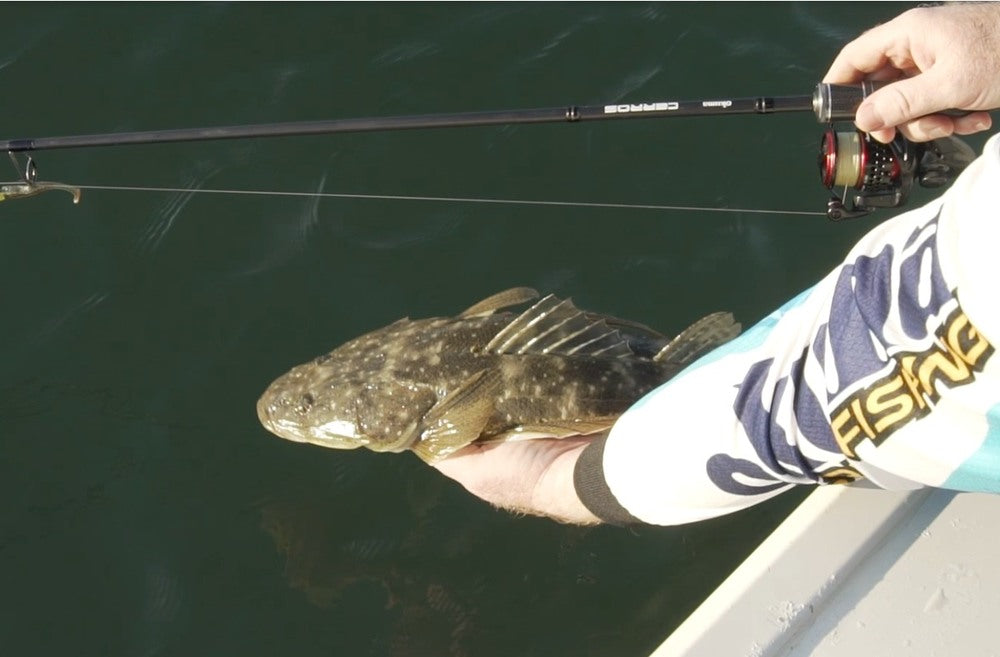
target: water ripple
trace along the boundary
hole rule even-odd
[[[108,291],[95,291],[88,296],[74,303],[57,315],[45,322],[32,341],[38,343],[42,343],[48,340],[66,325],[79,316],[90,312],[104,301],[108,296]]]
[[[571,25],[561,30],[544,44],[538,51],[520,60],[520,65],[528,64],[536,61],[545,58],[568,39],[582,29],[585,25],[594,21],[593,17],[585,17]]]
[[[276,218],[268,223],[269,232],[267,244],[267,251],[254,262],[236,271],[235,276],[248,276],[260,274],[280,265],[305,249],[309,242],[312,234],[319,223],[319,207],[329,174],[325,170],[321,175],[313,191],[315,195],[307,197],[300,212]]]
[[[271,75],[271,93],[269,99],[271,105],[278,107],[285,96],[287,90],[291,82],[302,73],[301,67],[290,64],[284,64],[275,68]]]
[[[618,99],[622,99],[636,92],[641,89],[649,82],[662,72],[663,68],[661,65],[651,65],[627,75],[608,95],[609,98]]]
[[[829,22],[813,13],[814,8],[807,7],[808,3],[795,3],[791,5],[792,15],[796,23],[805,27],[808,31],[837,45],[845,43],[858,36],[855,27],[841,22]]]
[[[414,60],[432,55],[440,52],[440,48],[437,44],[427,41],[414,41],[397,45],[382,52],[374,56],[372,60],[373,64],[377,66],[391,66],[397,64]]]
[[[199,179],[189,174],[183,184],[185,191],[171,195],[166,202],[156,213],[155,217],[145,228],[142,234],[137,241],[137,250],[141,253],[147,254],[156,251],[180,214],[196,193],[198,189],[202,188],[209,178],[219,171],[217,169]]]
[[[136,627],[138,644],[136,654],[144,657],[162,654],[169,635],[169,626],[176,618],[181,608],[182,600],[182,586],[176,574],[165,563],[147,563],[145,569],[144,604],[142,610],[142,620],[140,625]]]

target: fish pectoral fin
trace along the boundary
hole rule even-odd
[[[539,293],[531,287],[516,287],[495,294],[480,301],[463,311],[459,316],[463,318],[481,315],[488,315],[500,309],[533,301],[539,297]]]
[[[502,386],[502,376],[497,370],[483,370],[469,377],[428,411],[425,417],[420,437],[410,448],[425,462],[432,463],[445,457],[476,440],[481,434],[494,413],[496,400]]]
[[[728,342],[737,336],[741,330],[741,325],[735,321],[733,315],[727,312],[717,312],[704,317],[693,324],[679,334],[672,340],[654,357],[655,361],[685,366],[716,347]]]

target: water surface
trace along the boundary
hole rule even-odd
[[[399,317],[451,314],[500,289],[524,284],[672,332],[712,310],[731,309],[747,326],[816,281],[872,223],[830,225],[823,218],[782,215],[201,193],[206,188],[808,210],[826,207],[814,164],[821,130],[809,114],[465,129],[54,151],[36,155],[42,178],[83,185],[168,187],[174,192],[86,191],[79,207],[57,194],[0,205],[0,269],[5,320],[0,325],[0,493],[0,643],[8,655],[643,655],[662,640],[802,497],[797,492],[732,517],[679,528],[583,529],[495,512],[408,455],[338,452],[280,441],[259,427],[253,405],[268,382],[291,366]],[[8,5],[0,71],[6,99],[2,132],[9,138],[143,129],[686,98],[809,93],[843,41],[902,7],[878,4],[158,4]]]

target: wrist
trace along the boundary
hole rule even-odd
[[[577,461],[588,443],[581,443],[561,453],[551,462],[538,479],[532,493],[530,504],[532,508],[559,521],[576,524],[597,524],[601,522],[583,503],[577,494],[574,482],[574,473]]]

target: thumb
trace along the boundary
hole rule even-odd
[[[861,130],[867,132],[897,127],[919,117],[938,112],[952,107],[943,91],[945,81],[939,80],[930,71],[913,77],[896,81],[872,93],[859,107],[856,117],[856,125]]]

